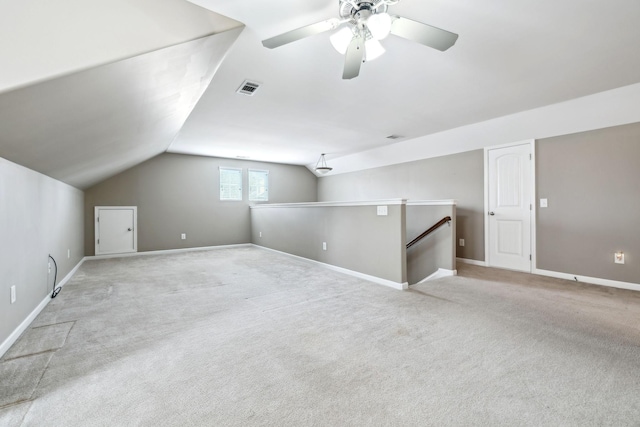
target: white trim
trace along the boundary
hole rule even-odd
[[[535,169],[535,139],[530,139],[506,144],[502,144],[494,146],[484,147],[484,220],[485,266],[491,266],[490,257],[489,214],[489,150],[508,148],[523,145],[530,145],[531,163],[530,177],[531,181],[530,202],[531,206],[530,227],[530,265],[528,272],[532,273],[535,267],[536,230],[535,221],[536,217],[535,212],[536,189],[535,184],[536,180]]]
[[[450,199],[448,200],[408,200],[406,204],[410,206],[415,206],[413,205],[422,206],[457,206],[457,200]]]
[[[377,277],[329,264],[303,257],[285,252],[262,246],[254,244],[251,244],[258,248],[274,252],[292,257],[297,259],[302,260],[339,272],[372,282],[399,290],[404,290],[408,289],[408,282],[401,283]]]
[[[5,340],[0,346],[0,358],[6,353],[22,334],[23,332],[27,330],[30,325],[40,312],[44,309],[51,299],[51,295],[49,292],[46,297],[42,301]]]
[[[535,274],[557,278],[603,286],[624,289],[638,291],[640,291],[640,284],[597,278],[586,276],[582,276],[566,273],[544,270],[535,268],[533,272]]]
[[[31,324],[40,313],[48,304],[52,300],[50,292],[46,296],[38,305],[0,345],[0,358],[5,354],[24,332],[28,329]],[[78,263],[56,286],[62,288],[70,279],[84,262],[86,258],[82,258]]]
[[[161,250],[130,253],[113,254],[92,256],[86,256],[84,260],[94,260],[141,256],[161,255],[182,253],[184,252],[201,251],[232,248],[249,247],[253,245],[249,243],[239,244],[213,246],[203,247],[181,248],[177,249]]]
[[[132,250],[128,250],[124,252],[118,252],[118,254],[123,253],[133,253],[137,252],[137,206],[94,206],[94,253],[97,254],[100,252],[98,243],[99,239],[99,212],[101,209],[108,210],[133,210],[133,246]],[[108,253],[103,253],[100,255],[106,255],[114,253],[110,252]]]
[[[537,203],[536,170],[536,141],[532,139],[531,144],[531,204],[531,219],[530,223],[531,231],[530,241],[531,249],[531,273],[536,269],[537,256],[536,258],[537,248],[536,238],[537,234]]]
[[[485,260],[483,265],[488,267],[489,263],[490,240],[489,238],[489,194],[489,157],[488,148],[484,148],[483,156],[484,176],[484,207],[483,211],[484,223],[484,246]]]
[[[386,200],[363,201],[325,202],[316,202],[294,203],[265,204],[253,205],[250,206],[251,209],[264,208],[295,208],[318,207],[339,207],[362,206],[393,205],[407,205],[407,199],[388,199]]]
[[[482,261],[464,258],[456,258],[456,261],[463,264],[467,264],[481,266],[486,267],[487,265],[486,261]]]
[[[455,276],[457,275],[457,270],[452,270],[440,268],[438,270],[422,280],[410,286],[412,286],[424,283],[428,281],[439,279],[439,278]]]

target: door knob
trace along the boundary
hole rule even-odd
[[[127,231],[132,231],[131,227],[130,229],[129,227]]]
[[[492,211],[488,213],[490,214],[489,215],[493,216],[496,214]]]

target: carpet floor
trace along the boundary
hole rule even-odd
[[[486,425],[497,426],[640,426],[640,293],[461,264],[458,275],[413,286],[407,292],[391,289],[255,246],[180,253],[87,261],[0,361],[0,426],[439,426]]]

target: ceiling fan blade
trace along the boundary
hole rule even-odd
[[[284,33],[262,41],[263,46],[272,49],[298,40],[327,31],[337,28],[341,22],[340,20],[334,18],[328,20],[306,26]]]
[[[439,50],[444,51],[454,45],[459,35],[448,31],[406,18],[394,16],[390,33]]]
[[[360,68],[363,61],[365,52],[364,39],[361,35],[356,35],[350,43],[345,55],[345,65],[342,79],[351,79],[357,77],[359,74]]]

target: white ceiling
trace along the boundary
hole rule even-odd
[[[85,188],[157,155],[165,151],[210,82],[230,45],[234,42],[241,30],[237,28],[220,34],[206,37],[36,84],[2,94],[0,102],[0,156],[77,187]]]
[[[327,32],[271,50],[262,47],[261,40],[295,28],[337,16],[337,0],[272,0],[266,3],[247,0],[190,0],[195,3],[244,23],[246,28],[227,56],[216,76],[169,149],[174,152],[226,157],[247,156],[253,159],[309,165],[315,163],[320,153],[327,152],[330,159],[397,142],[386,139],[388,135],[399,134],[411,139],[635,83],[640,81],[640,24],[640,1],[626,0],[610,3],[594,0],[540,0],[533,2],[494,0],[475,2],[464,0],[403,0],[389,11],[460,34],[457,44],[444,53],[392,36],[382,42],[388,51],[380,58],[363,65],[360,76],[352,81],[341,80],[343,59],[330,45]],[[235,93],[245,78],[264,84],[252,98]]]
[[[237,27],[239,23],[221,15],[210,12],[184,0],[111,0],[107,2],[92,0],[60,0],[52,1],[30,0],[0,0],[0,93],[71,73],[135,56]]]
[[[443,153],[445,149],[423,149],[428,145],[456,145],[482,131],[482,142],[500,138],[502,116],[516,117],[507,135],[520,135],[515,129],[541,115],[519,113],[640,82],[640,24],[640,1],[620,0],[613,3],[599,0],[523,1],[403,0],[389,11],[460,34],[454,47],[443,53],[393,36],[383,41],[387,54],[363,65],[359,78],[349,81],[341,80],[343,59],[330,45],[327,32],[272,50],[262,47],[261,40],[295,28],[337,16],[337,0],[115,0],[108,2],[65,0],[54,2],[0,0],[0,155],[82,189],[164,151],[289,163],[312,166],[323,151],[339,173],[410,159],[411,153]],[[252,98],[234,93],[246,78],[263,84]],[[394,141],[385,138],[394,133],[406,138]],[[625,98],[623,105],[632,105],[637,97]]]
[[[170,144],[213,77],[228,50],[242,30],[241,23],[182,0],[113,0],[105,3],[92,0],[60,0],[53,2],[0,0],[0,156],[79,188],[86,188],[165,151]]]

